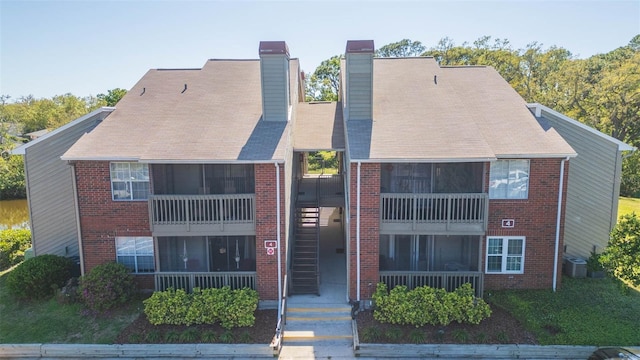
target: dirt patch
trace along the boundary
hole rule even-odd
[[[477,325],[452,323],[446,326],[425,326],[418,328],[411,326],[404,326],[381,323],[374,319],[372,311],[365,311],[358,314],[357,318],[359,341],[363,343],[394,343],[398,344],[409,343],[446,344],[464,343],[469,344],[537,344],[535,337],[522,326],[516,319],[503,309],[491,305],[492,315]]]
[[[228,330],[217,324],[211,325],[178,326],[172,325],[152,325],[143,313],[117,336],[116,342],[121,344],[132,343],[234,343],[269,344],[275,334],[275,329],[277,322],[277,310],[257,310],[255,314],[256,320],[254,326],[235,328]]]

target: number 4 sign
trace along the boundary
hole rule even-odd
[[[277,241],[273,240],[267,240],[264,242],[265,246],[267,255],[273,255],[275,254],[275,250],[277,247]]]

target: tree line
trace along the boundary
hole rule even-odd
[[[53,130],[102,106],[114,106],[127,91],[117,88],[109,91],[105,94],[98,94],[97,96],[79,97],[69,93],[48,98],[37,99],[31,96],[22,97],[11,103],[9,95],[0,95],[0,200],[7,199],[18,199],[26,197],[25,179],[23,158],[19,156],[10,156],[10,151],[28,140],[24,135],[41,130]]]
[[[420,42],[407,39],[385,45],[375,50],[375,57],[390,57],[431,56],[442,66],[486,65],[495,68],[508,83],[528,102],[540,103],[629,144],[640,148],[640,34],[632,38],[628,44],[604,54],[597,54],[585,59],[578,59],[567,49],[555,46],[544,48],[542,44],[535,42],[529,44],[523,49],[514,49],[506,39],[494,39],[489,36],[484,36],[471,43],[456,45],[452,39],[445,37],[430,49]],[[101,106],[114,106],[127,91],[118,88],[96,96],[80,97],[69,94],[55,96],[50,99],[36,99],[32,96],[23,97],[13,102],[9,102],[10,96],[0,95],[0,199],[25,197],[23,165],[21,157],[8,155],[9,150],[24,141],[14,135],[46,129],[52,130]],[[338,99],[340,62],[344,55],[335,55],[323,61],[305,81],[306,99],[310,101],[315,100],[334,101]],[[621,195],[640,197],[640,150],[624,158],[621,185]]]
[[[452,39],[445,37],[429,49],[419,41],[405,39],[382,46],[375,51],[375,57],[396,57],[431,56],[442,66],[491,65],[528,103],[540,103],[635,147],[640,148],[640,34],[632,38],[628,44],[604,54],[597,54],[585,59],[578,59],[568,50],[561,47],[552,46],[545,49],[542,44],[535,42],[529,44],[523,49],[514,49],[506,39],[493,39],[489,36],[484,36],[469,44],[456,45]],[[307,100],[317,100],[334,101],[338,100],[340,60],[344,55],[335,55],[321,63],[305,82]],[[621,185],[621,196],[640,197],[640,150],[624,158]]]

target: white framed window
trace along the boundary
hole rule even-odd
[[[507,273],[520,274],[524,273],[524,263],[525,241],[525,237],[487,237],[486,273]]]
[[[134,162],[111,162],[110,167],[112,195],[112,199],[116,201],[124,201],[147,200],[149,195],[149,172],[148,165]]]
[[[116,237],[116,258],[117,262],[123,264],[133,272],[136,273],[150,273],[154,272],[154,264],[153,237]]]
[[[491,163],[490,170],[489,199],[527,199],[528,197],[530,160],[498,160]]]

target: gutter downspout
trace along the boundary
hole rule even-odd
[[[78,199],[77,185],[76,180],[76,173],[75,164],[71,164],[72,182],[72,187],[74,198],[74,202],[76,222],[77,234],[78,239],[79,253],[80,267],[81,275],[85,275],[84,256],[81,228],[79,208]]]
[[[557,287],[558,263],[559,248],[560,228],[563,193],[564,182],[565,162],[569,160],[569,157],[561,160],[560,174],[559,187],[558,202],[557,209],[556,230],[555,241],[554,258],[553,281],[553,285],[552,287],[554,293]]]
[[[282,308],[282,280],[281,257],[281,217],[280,210],[281,212],[280,195],[280,169],[278,163],[274,163],[276,170],[276,203],[277,212],[276,216],[277,220],[277,244],[278,252],[277,256],[278,274],[278,314],[281,314]]]
[[[360,224],[361,190],[361,162],[358,162],[357,171],[357,207],[356,222],[357,220],[356,229],[356,239],[357,265],[356,263],[357,271],[357,301],[360,302],[361,291],[360,288],[361,277],[360,254]]]

